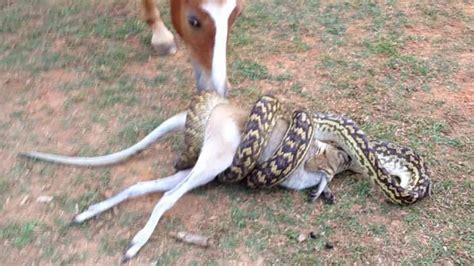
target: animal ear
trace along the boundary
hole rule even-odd
[[[229,25],[233,25],[234,21],[235,23],[236,18],[240,16],[242,11],[242,6],[240,2],[241,1],[239,1],[234,9],[231,14],[229,18]]]
[[[236,17],[239,17],[241,14],[243,10],[242,5],[242,4],[239,0],[236,6],[235,11]]]

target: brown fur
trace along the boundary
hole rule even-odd
[[[215,29],[214,23],[207,13],[202,10],[201,5],[206,1],[202,0],[170,0],[171,15],[172,23],[176,31],[189,49],[192,60],[201,66],[205,71],[210,72],[212,67],[212,60],[214,43]],[[144,12],[144,20],[154,29],[163,23],[161,19],[159,10],[154,4],[153,0],[142,0],[142,4]],[[237,1],[237,6],[232,13],[229,19],[229,31],[241,11],[241,1]],[[192,28],[188,22],[188,15],[196,16],[200,22],[201,26],[199,29]],[[159,31],[154,30],[155,34],[160,34]],[[223,4],[225,0],[218,0]]]

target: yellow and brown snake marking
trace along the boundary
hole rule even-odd
[[[289,127],[278,148],[270,158],[255,168],[250,174],[247,179],[247,186],[254,188],[268,188],[280,184],[300,166],[305,158],[312,140],[313,132],[314,128],[313,121],[310,115],[302,111],[295,111]]]
[[[205,91],[192,98],[188,110],[185,125],[184,147],[182,152],[175,165],[175,170],[183,170],[192,167],[198,159],[201,148],[203,144],[205,128],[208,120],[214,108],[220,104],[228,103],[228,101],[222,97],[219,96],[215,93]]]
[[[316,130],[315,137],[323,141],[329,141],[334,142],[352,157],[358,169],[361,169],[364,175],[371,179],[374,183],[380,187],[385,196],[393,202],[398,204],[405,205],[412,204],[430,194],[432,184],[425,164],[420,156],[415,154],[413,150],[390,143],[370,141],[364,133],[353,120],[339,116],[324,114],[315,114],[314,117],[316,125]],[[394,161],[398,161],[399,165],[403,165],[408,171],[393,164],[394,167],[388,164],[389,160]],[[393,175],[398,173],[398,178]],[[409,181],[399,180],[403,178]]]
[[[281,109],[280,103],[275,98],[268,96],[263,96],[255,103],[251,111],[244,130],[242,139],[235,155],[231,166],[218,177],[219,181],[229,183],[241,181],[244,178],[254,169],[263,151],[263,149],[267,144],[269,135],[275,126],[277,118],[280,115]]]
[[[313,156],[306,156],[313,140],[325,142],[339,148],[350,157],[350,160],[335,160],[345,165],[334,165],[329,162],[325,162],[325,166],[313,170],[326,172],[329,177],[341,170],[349,169],[360,172],[374,182],[382,191],[386,197],[396,204],[406,205],[414,203],[431,194],[432,183],[426,166],[422,158],[411,149],[391,143],[370,140],[354,121],[345,117],[328,114],[317,114],[310,115],[302,110],[294,113],[289,126],[277,149],[269,159],[259,163],[263,149],[267,144],[270,133],[274,127],[277,119],[284,118],[278,101],[270,96],[264,96],[254,105],[242,134],[242,139],[232,164],[218,179],[223,182],[237,182],[245,178],[248,186],[256,188],[266,188],[280,184],[299,167],[303,165],[312,171],[310,164],[306,164],[316,155],[320,156],[317,152]],[[193,156],[184,155],[184,158],[196,158],[201,146],[190,147],[202,141],[203,129],[202,125],[197,126],[193,123],[205,123],[211,111],[200,112],[215,105],[216,100],[212,94],[205,94],[197,98],[191,106],[186,123],[187,136],[194,138],[186,142],[188,146],[187,152]],[[194,162],[189,160],[189,166]],[[214,104],[207,104],[208,100]],[[193,105],[204,105],[199,107]]]

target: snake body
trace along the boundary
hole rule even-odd
[[[229,103],[225,98],[221,97],[215,93],[205,91],[193,97],[188,108],[186,122],[185,121],[184,147],[182,152],[175,165],[175,170],[181,170],[191,168],[197,160],[204,140],[204,133],[207,122],[214,108],[219,105]]]
[[[280,103],[272,97],[267,96],[263,96],[252,107],[249,118],[245,126],[244,132],[231,166],[218,176],[219,182],[232,183],[237,182],[248,176],[253,169],[257,166],[257,162],[262,154],[264,148],[267,144],[269,135],[275,126],[278,116],[281,111]]]
[[[361,173],[373,181],[392,202],[403,205],[412,204],[431,194],[432,184],[427,167],[422,157],[411,149],[397,144],[375,140],[370,140],[354,121],[346,117],[328,114],[312,114],[302,111],[294,112],[286,131],[277,147],[271,155],[263,154],[269,138],[276,125],[286,118],[277,99],[265,95],[255,103],[242,133],[242,140],[230,168],[218,177],[223,182],[236,182],[244,179],[249,187],[266,188],[283,183],[295,170],[303,168],[309,172],[324,172],[328,178],[325,182],[329,182],[333,175],[348,169]],[[176,128],[175,124],[182,120],[185,125],[185,145],[182,153],[175,166],[178,170],[193,167],[198,157],[203,143],[207,122],[215,107],[222,104],[229,104],[227,100],[211,92],[205,92],[193,98],[187,112],[176,115],[172,122],[165,122],[138,143],[122,151],[107,155],[95,157],[73,157],[36,152],[22,153],[24,157],[58,163],[81,166],[103,166],[118,163],[143,150],[167,132],[169,128]],[[322,192],[321,185],[315,194]],[[329,144],[325,149],[321,143]],[[275,139],[272,134],[272,144]]]
[[[328,143],[340,148],[351,158],[350,168],[346,165],[334,168],[349,169],[360,172],[374,182],[382,191],[388,199],[397,204],[406,205],[414,203],[431,194],[432,183],[426,166],[422,158],[411,149],[391,143],[378,141],[371,141],[353,120],[345,117],[328,114],[318,114],[310,115],[303,111],[295,111],[289,126],[280,144],[271,157],[262,163],[257,162],[267,141],[269,135],[275,124],[275,119],[285,119],[277,100],[269,96],[263,96],[253,107],[246,125],[242,133],[242,141],[234,158],[233,165],[218,177],[221,182],[236,182],[245,178],[248,186],[256,188],[267,188],[281,183],[308,159],[307,153],[313,141],[320,141]],[[202,139],[203,132],[193,131],[193,136]],[[194,103],[206,102],[205,98]],[[197,121],[204,122],[201,118]],[[199,145],[195,150],[199,150]]]
[[[371,141],[352,119],[329,114],[315,114],[314,118],[316,125],[316,130],[315,137],[321,141],[334,143],[348,153],[353,159],[354,166],[350,167],[357,169],[379,186],[387,198],[393,202],[398,204],[405,205],[412,204],[430,194],[432,185],[427,168],[420,156],[411,149],[390,143],[377,141]],[[387,163],[393,161],[398,162],[398,167],[393,167]]]
[[[251,172],[247,179],[247,186],[254,188],[267,188],[272,187],[281,183],[297,169],[302,164],[311,145],[314,128],[313,121],[310,115],[303,111],[295,111],[289,126],[280,144],[277,149],[270,158],[259,165]]]

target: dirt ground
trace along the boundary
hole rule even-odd
[[[335,205],[306,202],[307,193],[282,190],[254,191],[242,187],[213,183],[186,195],[162,218],[149,242],[130,264],[188,265],[345,264],[472,264],[474,260],[474,200],[474,77],[473,28],[474,8],[467,2],[386,1],[382,3],[367,1],[257,1],[248,1],[231,34],[229,49],[228,70],[232,86],[230,99],[248,104],[267,92],[279,97],[285,105],[347,115],[357,121],[369,136],[410,146],[422,155],[429,165],[434,185],[434,196],[412,206],[401,207],[385,202],[381,193],[362,177],[354,174],[344,174],[330,185],[336,197]],[[181,136],[170,137],[123,164],[106,168],[74,168],[24,160],[17,157],[18,152],[36,150],[72,155],[99,155],[123,149],[139,140],[168,117],[184,109],[194,92],[193,74],[186,50],[180,41],[178,54],[170,57],[158,57],[149,46],[151,32],[140,19],[140,1],[25,0],[0,2],[0,208],[0,259],[4,265],[105,265],[118,264],[129,241],[142,227],[160,196],[156,194],[128,201],[81,226],[70,226],[71,218],[90,205],[108,197],[137,182],[159,178],[173,173],[173,164],[181,145]],[[179,243],[167,234],[171,231],[189,231],[211,236],[215,244],[207,249]],[[169,26],[168,1],[160,0],[158,4]],[[36,202],[39,196],[53,196],[50,203]]]

